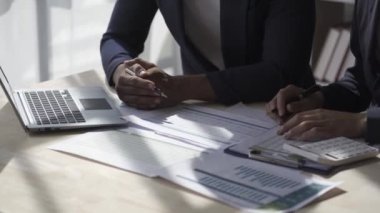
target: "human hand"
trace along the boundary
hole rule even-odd
[[[128,105],[135,108],[144,109],[151,109],[156,108],[159,104],[161,99],[161,95],[156,91],[156,86],[154,82],[146,79],[143,79],[140,75],[147,69],[154,67],[153,64],[148,63],[144,63],[145,68],[139,64],[139,59],[134,59],[126,61],[118,66],[113,76],[113,80],[115,84],[115,89],[120,99]]]
[[[346,137],[353,138],[359,137],[363,135],[366,128],[366,113],[350,113],[346,112],[336,111],[321,109],[315,109],[317,110],[312,110],[298,113],[291,118],[282,126],[278,132],[278,134],[283,135],[287,139],[297,140],[304,141],[315,141],[322,140],[330,138],[342,136]]]
[[[178,104],[187,99],[187,97],[184,91],[185,86],[186,76],[173,76],[169,75],[162,70],[156,66],[153,66],[140,73],[140,77],[147,80],[151,81],[155,83],[157,89],[162,96],[159,103],[158,102],[157,107],[167,107],[172,106]],[[145,66],[144,62],[142,62],[142,65]]]
[[[191,75],[170,76],[153,64],[145,61],[141,59],[136,59],[140,65],[146,69],[145,71],[141,72],[139,76],[144,79],[154,82],[157,88],[167,96],[160,99],[160,103],[156,107],[166,107],[175,105],[185,100],[191,100],[214,101],[216,97],[214,92],[205,74]]]
[[[307,110],[314,109],[322,107],[324,100],[322,92],[316,92],[306,97],[300,99],[300,94],[305,91],[304,89],[297,87],[293,85],[288,85],[288,86],[280,90],[272,100],[266,104],[265,108],[268,115],[269,116],[276,121],[282,125],[292,114],[300,112]]]
[[[152,109],[160,107],[166,107],[175,105],[185,100],[193,99],[207,101],[214,101],[216,97],[206,75],[202,74],[197,75],[177,76],[171,76],[166,73],[155,65],[142,59],[137,58],[135,59],[126,61],[123,65],[120,65],[114,75],[114,81],[116,84],[116,90],[120,98],[130,106],[142,109]],[[131,77],[126,70],[130,70],[136,74],[135,79],[131,79],[129,83],[126,81]],[[120,77],[126,75],[119,86]],[[131,86],[129,85],[133,83],[137,85]]]

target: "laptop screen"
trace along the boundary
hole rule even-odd
[[[7,78],[4,72],[0,66],[0,72],[1,70],[0,77],[0,82],[3,89],[7,96],[13,107],[17,110],[16,104],[15,103],[15,99],[13,95],[13,91]]]

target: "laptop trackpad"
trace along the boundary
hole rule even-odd
[[[102,98],[97,98],[99,99],[79,99],[81,103],[85,110],[111,110],[112,108],[109,104],[106,99]]]

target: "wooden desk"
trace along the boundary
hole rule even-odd
[[[9,103],[7,103],[1,90],[0,95],[0,212],[34,212],[38,213],[67,212],[110,212],[147,213],[168,212],[172,213],[201,212],[238,212],[238,210],[188,191],[162,180],[146,178],[139,175],[50,150],[45,147],[58,140],[80,133],[76,132],[55,133],[36,135],[29,135],[25,133],[18,121]],[[300,212],[377,212],[380,207],[380,163],[377,162],[354,169],[341,172],[329,179],[336,181],[344,181],[340,188],[348,192],[328,200],[311,205]],[[104,76],[100,73],[91,71],[57,80],[41,83],[36,86],[40,87],[62,87],[86,85],[104,85]]]

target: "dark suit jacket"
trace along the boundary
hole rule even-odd
[[[217,101],[226,104],[232,104],[238,102],[266,101],[272,98],[279,89],[291,83],[305,88],[315,83],[310,70],[309,65],[315,18],[315,0],[221,0],[221,36],[223,56],[226,68],[220,71],[197,51],[185,35],[181,0],[117,0],[107,31],[103,36],[101,43],[101,51],[103,66],[109,81],[112,85],[111,77],[116,67],[125,60],[137,57],[143,51],[143,45],[148,33],[152,19],[159,8],[171,33],[180,46],[184,73],[189,74],[196,74],[205,73],[217,97]]]
[[[380,0],[357,0],[355,6],[355,11],[352,29],[351,40],[351,49],[356,58],[356,62],[354,67],[348,69],[343,79],[322,89],[325,97],[325,107],[331,109],[355,112],[360,112],[366,110],[371,103],[371,108],[367,111],[367,130],[366,139],[372,143],[380,143],[380,111],[379,107],[380,101],[380,62],[376,57],[375,47],[378,41],[377,37],[380,38],[377,34],[377,27],[379,27],[380,9]]]

